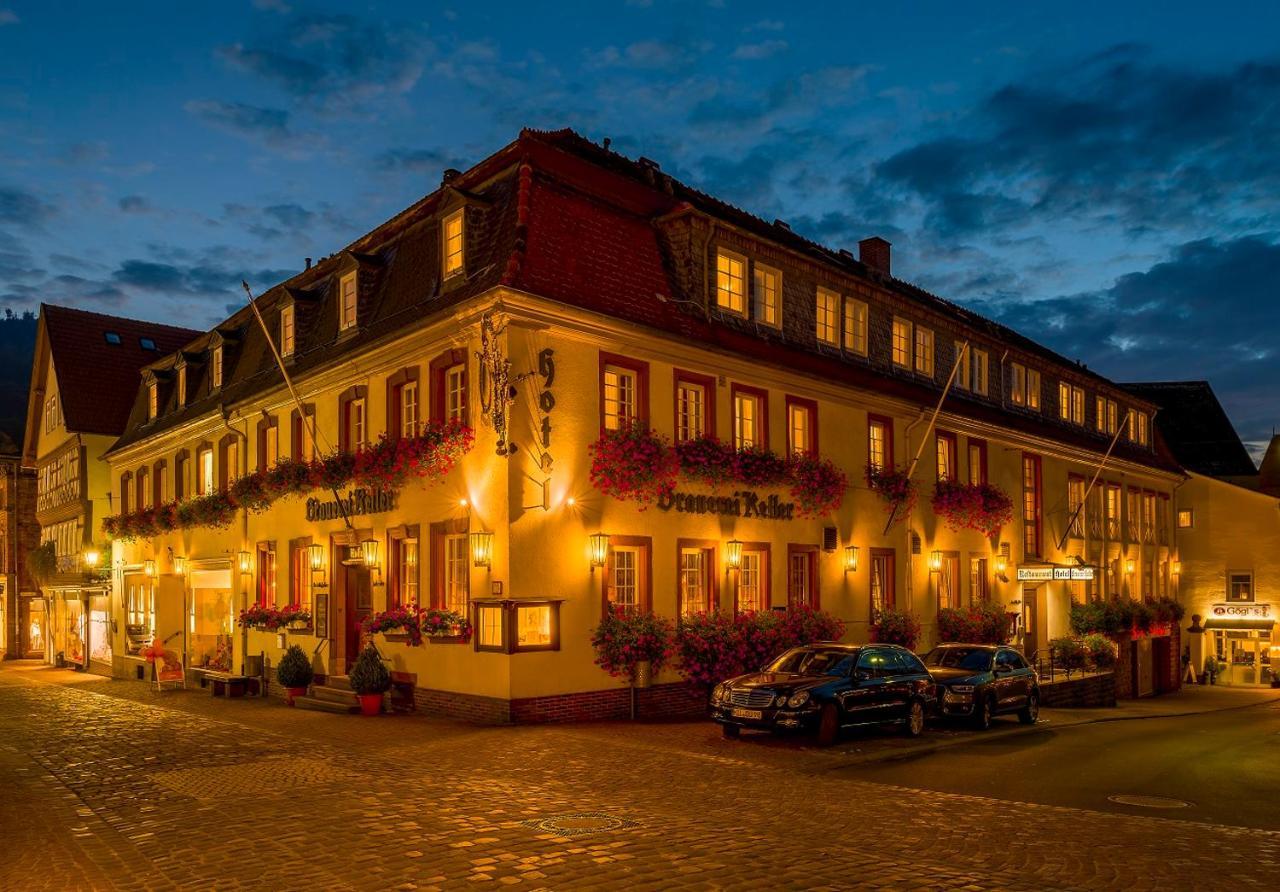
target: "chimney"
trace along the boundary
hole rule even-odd
[[[874,236],[859,241],[859,259],[866,266],[887,276],[891,275],[891,243],[880,237]]]
[[[308,270],[312,267],[312,257],[305,257],[305,269]]]
[[[442,178],[442,185],[450,183],[459,176],[461,172],[454,168],[448,168],[443,171]]]

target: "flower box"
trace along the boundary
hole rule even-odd
[[[390,630],[382,633],[386,642],[390,643],[407,644],[410,640],[410,634],[406,631],[396,631]]]
[[[433,644],[455,644],[466,643],[469,639],[469,635],[465,635],[461,633],[456,634],[440,635],[430,635],[424,636],[427,641]]]

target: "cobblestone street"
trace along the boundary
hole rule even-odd
[[[458,888],[478,882],[529,888],[672,888],[1273,889],[1280,872],[1280,833],[982,798],[861,782],[832,769],[840,756],[803,746],[765,746],[721,740],[715,726],[703,723],[486,728],[414,717],[357,718],[290,710],[277,700],[212,701],[204,691],[152,693],[141,685],[9,664],[0,670],[0,825],[6,845],[0,889],[168,889],[173,888],[372,889]]]

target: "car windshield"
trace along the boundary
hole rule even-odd
[[[985,671],[991,669],[992,655],[987,649],[958,647],[945,647],[932,650],[925,658],[926,665],[935,667],[963,669],[973,671]]]
[[[847,674],[847,668],[853,655],[849,650],[833,648],[820,649],[806,648],[797,648],[783,654],[767,667],[768,672],[789,673],[805,675],[824,675]]]

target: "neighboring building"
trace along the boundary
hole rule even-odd
[[[1162,407],[1156,416],[1156,428],[1188,475],[1175,492],[1177,556],[1180,562],[1178,593],[1190,616],[1187,625],[1205,630],[1205,635],[1188,635],[1196,671],[1201,671],[1204,657],[1212,654],[1225,665],[1218,682],[1232,684],[1270,684],[1280,663],[1280,633],[1275,625],[1280,608],[1280,438],[1272,439],[1260,469],[1256,468],[1207,381],[1126,384],[1128,390]]]
[[[42,651],[47,660],[111,673],[111,587],[106,565],[108,545],[100,530],[101,519],[120,509],[111,500],[109,472],[102,456],[125,429],[141,366],[178,348],[196,334],[190,330],[50,305],[42,305],[38,322],[22,458],[24,466],[35,476],[35,519],[39,527],[38,543],[53,543],[56,564],[47,578],[40,579],[41,593],[23,591],[19,606],[22,653],[30,656]],[[101,566],[87,566],[86,554],[98,554]]]
[[[23,467],[21,450],[7,434],[0,433],[0,650],[6,659],[41,657],[44,652],[43,604],[30,571],[29,556],[40,540],[39,526],[35,519],[36,488],[34,471]],[[37,615],[31,616],[33,607]]]
[[[256,299],[302,405],[289,393],[250,307],[146,366],[126,431],[108,454],[117,501],[147,523],[145,535],[115,542],[122,615],[116,642],[117,673],[138,671],[121,638],[130,626],[182,644],[188,667],[241,667],[247,655],[281,656],[278,635],[234,628],[236,613],[253,603],[309,605],[313,625],[290,633],[330,676],[345,674],[360,645],[359,619],[400,602],[455,608],[476,621],[472,644],[382,647],[397,669],[417,676],[419,702],[432,709],[502,721],[626,714],[628,691],[594,665],[589,633],[609,606],[649,609],[668,616],[813,604],[847,620],[850,640],[866,640],[876,611],[895,608],[919,615],[928,647],[940,608],[993,599],[1018,614],[1024,648],[1043,653],[1052,637],[1067,633],[1071,598],[1169,593],[1175,463],[1150,436],[1151,403],[1027,338],[890,276],[889,243],[866,239],[860,256],[831,251],[680,184],[648,160],[631,161],[568,132],[529,132],[466,173],[447,171],[441,188],[344,249]],[[710,433],[731,444],[832,459],[849,477],[839,506],[813,517],[751,506],[795,503],[786,484],[711,486],[683,477],[675,497],[644,509],[593,489],[590,446],[605,428],[643,424],[676,441]],[[231,489],[239,477],[313,452],[310,418],[319,426],[319,452],[352,451],[457,419],[476,429],[475,446],[441,481],[352,496],[349,527],[324,489],[217,518],[222,526],[151,521],[157,505],[177,498],[212,519],[226,499],[191,500]],[[993,483],[1012,497],[1015,518],[995,537],[947,527],[929,506],[938,479]],[[920,449],[917,507],[886,531],[886,504],[864,482],[867,465],[904,469]],[[927,440],[929,417],[967,341],[956,384]],[[669,670],[642,698],[654,708],[676,690]],[[1119,442],[1086,506],[1086,485],[1116,433]],[[1081,564],[1097,571],[1088,581],[1053,577]],[[509,359],[513,391],[501,381]]]

